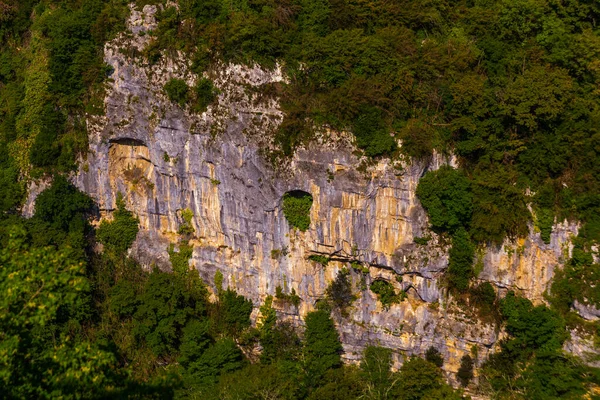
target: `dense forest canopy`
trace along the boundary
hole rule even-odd
[[[290,82],[261,88],[277,97],[286,116],[275,137],[280,157],[288,157],[324,126],[351,132],[367,163],[382,157],[426,163],[436,153],[456,155],[459,168],[443,167],[424,176],[417,190],[433,231],[448,238],[452,245],[445,283],[451,295],[475,305],[480,315],[507,329],[499,350],[478,370],[482,391],[500,398],[580,398],[600,381],[600,373],[561,351],[570,328],[598,334],[598,325],[583,321],[571,310],[575,300],[600,306],[599,269],[590,252],[600,236],[600,4],[593,0],[179,0],[178,5],[160,0],[136,0],[134,6],[158,5],[158,24],[145,51],[135,56],[148,65],[183,52],[199,76],[223,61],[283,68]],[[213,298],[195,271],[189,271],[191,224],[181,228],[182,241],[169,249],[174,272],[144,271],[125,255],[138,230],[138,221],[120,198],[113,218],[94,229],[88,222],[95,212],[93,201],[64,178],[78,168],[77,160],[87,152],[86,117],[104,113],[104,84],[113,71],[103,61],[103,45],[125,30],[129,7],[125,0],[0,0],[0,289],[0,384],[4,398],[179,398],[452,399],[463,396],[443,381],[440,356],[433,347],[426,358],[410,357],[399,371],[392,373],[390,350],[368,346],[360,366],[342,366],[341,345],[329,311],[344,308],[353,301],[346,276],[340,273],[316,311],[308,314],[303,335],[276,317],[273,301],[299,301],[295,293],[265,299],[257,326],[251,326],[252,303],[229,288],[218,286]],[[567,219],[582,223],[571,261],[557,273],[545,307],[510,293],[500,301],[489,283],[474,284],[475,249],[526,235],[532,225],[549,244],[554,223]],[[200,114],[219,94],[206,74],[193,89],[181,80],[170,80],[164,89],[171,101]],[[53,185],[39,196],[32,219],[20,217],[28,180],[52,176]],[[309,227],[302,210],[309,209],[313,198],[288,196],[289,218],[300,231]],[[378,280],[371,288],[386,307],[404,298]],[[463,357],[457,379],[465,388],[472,379],[475,355]],[[104,246],[101,255],[92,251],[98,242]],[[258,359],[250,349],[263,348]]]

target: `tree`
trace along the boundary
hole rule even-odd
[[[441,368],[443,365],[444,361],[443,357],[439,351],[435,347],[431,346],[430,346],[426,352],[425,357],[426,360],[431,363]]]
[[[467,386],[473,377],[473,361],[469,354],[465,354],[461,359],[460,367],[457,373],[457,378],[463,387]]]
[[[132,245],[137,235],[139,228],[139,219],[125,208],[125,202],[121,193],[118,192],[116,201],[117,209],[113,214],[114,218],[112,222],[104,220],[97,229],[97,238],[102,243],[111,251],[118,254],[123,253]]]
[[[368,398],[377,399],[386,399],[391,398],[390,394],[398,380],[391,371],[391,349],[374,346],[369,346],[365,349],[360,366],[363,375],[366,379],[367,385],[366,390],[368,394]]]
[[[183,330],[190,320],[202,316],[206,309],[206,290],[202,287],[189,289],[183,277],[173,274],[165,273],[155,269],[149,276],[142,291],[137,300],[139,304],[133,317],[135,323],[133,331],[136,338],[146,343],[156,356],[163,356],[176,352],[179,347]]]
[[[400,373],[400,382],[397,390],[394,391],[397,398],[408,400],[419,400],[423,398],[429,393],[433,391],[438,390],[443,386],[441,371],[438,367],[418,357],[412,357],[401,366]]]
[[[117,362],[115,355],[103,349],[96,343],[77,340],[61,329],[78,314],[77,310],[84,306],[89,290],[89,283],[85,276],[85,264],[71,260],[65,253],[51,248],[31,248],[26,241],[26,233],[19,227],[11,232],[7,246],[0,250],[0,289],[3,294],[0,300],[0,380],[4,389],[3,395],[9,398],[71,397],[75,387],[80,395],[90,396],[105,392],[111,387],[116,388],[119,384],[115,377]]]
[[[342,348],[337,331],[328,311],[324,310],[317,310],[307,314],[305,321],[306,325],[304,353],[304,367],[306,374],[306,383],[309,388],[314,388],[321,382],[326,372],[331,369],[337,368],[341,366],[341,359],[340,355]]]
[[[460,171],[448,166],[442,166],[439,170],[426,173],[424,177],[420,179],[417,188],[416,193],[423,206],[427,212],[431,226],[436,230],[445,231],[452,233],[461,227],[469,227],[473,207],[472,203],[473,197],[471,190],[471,185],[467,177]]]
[[[80,191],[63,176],[57,174],[54,178],[51,186],[40,194],[36,200],[34,217],[43,221],[55,228],[67,232],[74,226],[78,226],[79,221],[85,221],[90,212],[93,205],[92,199],[86,194]]]
[[[333,282],[327,287],[326,292],[327,297],[345,318],[348,314],[347,309],[356,299],[356,297],[352,292],[352,283],[350,277],[350,272],[346,269],[342,269],[337,275]]]

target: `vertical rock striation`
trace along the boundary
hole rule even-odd
[[[141,230],[130,254],[144,265],[170,266],[167,247],[177,241],[183,210],[192,210],[194,234],[191,264],[210,285],[217,270],[222,272],[228,284],[258,305],[279,286],[288,294],[293,288],[302,300],[298,308],[279,303],[279,311],[301,324],[301,317],[311,310],[340,269],[353,261],[369,267],[369,275],[351,271],[358,295],[347,317],[336,316],[347,359],[357,361],[365,345],[376,344],[394,349],[396,363],[402,363],[402,354],[422,354],[433,345],[444,354],[446,372],[457,372],[461,356],[476,346],[481,361],[498,341],[499,330],[447,305],[439,279],[447,265],[447,243],[427,229],[427,218],[414,193],[418,182],[426,171],[455,161],[436,155],[427,163],[404,164],[383,160],[366,168],[355,154],[349,136],[328,131],[306,148],[300,148],[286,164],[270,161],[271,135],[283,118],[275,98],[259,95],[258,88],[285,80],[279,68],[270,71],[237,65],[220,65],[207,73],[220,90],[219,99],[200,116],[169,102],[162,89],[169,78],[177,77],[193,85],[198,77],[191,73],[184,57],[165,57],[155,66],[146,65],[135,55],[149,41],[144,33],[155,26],[153,6],[146,6],[142,12],[133,11],[129,23],[131,31],[105,46],[105,61],[114,69],[105,98],[106,115],[88,120],[90,151],[74,181],[97,201],[103,215],[113,211],[117,192],[123,193],[130,209],[140,218]],[[577,232],[576,226],[558,224],[548,246],[533,231],[527,238],[495,248],[489,248],[479,255],[480,279],[488,280],[501,289],[514,288],[535,301],[541,301],[556,266],[562,264],[570,251],[569,237]],[[290,229],[282,213],[282,196],[293,189],[312,193],[311,226],[305,233]],[[373,279],[385,279],[408,294],[408,299],[385,310],[367,288]],[[316,253],[333,259],[326,267],[306,259]],[[414,237],[432,236],[426,246],[414,243]]]

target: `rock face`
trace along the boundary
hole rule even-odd
[[[369,268],[368,275],[350,269],[357,296],[347,317],[335,316],[348,360],[358,360],[365,346],[373,343],[394,349],[396,367],[406,355],[422,354],[432,345],[446,357],[444,367],[451,379],[458,369],[462,355],[476,348],[480,363],[494,347],[501,333],[492,325],[487,325],[445,303],[447,297],[439,279],[447,265],[447,243],[427,229],[427,218],[414,193],[418,182],[425,172],[455,161],[436,155],[427,163],[409,164],[384,160],[368,167],[356,156],[348,135],[327,132],[283,164],[270,157],[272,133],[283,118],[275,98],[261,95],[257,89],[285,80],[279,68],[272,71],[234,65],[222,65],[206,73],[220,90],[218,100],[199,116],[170,102],[161,88],[171,78],[180,78],[192,85],[199,78],[189,71],[187,60],[177,55],[166,56],[156,65],[143,65],[140,57],[129,57],[144,47],[148,39],[143,33],[154,26],[154,6],[146,6],[142,12],[133,11],[129,22],[131,32],[106,45],[105,61],[114,68],[105,99],[106,115],[88,120],[90,151],[74,181],[97,201],[104,216],[115,208],[116,193],[123,192],[129,208],[140,217],[141,229],[130,254],[145,266],[171,267],[166,249],[180,238],[177,232],[183,222],[182,211],[192,210],[194,229],[192,267],[197,269],[210,286],[217,270],[223,272],[225,283],[260,306],[266,295],[274,295],[278,286],[288,294],[293,288],[302,300],[298,307],[277,302],[281,314],[300,323],[339,272],[353,260]],[[478,258],[481,279],[494,283],[499,290],[514,289],[539,303],[555,269],[569,254],[569,236],[577,233],[577,227],[562,224],[555,227],[550,245],[543,244],[538,233],[531,233],[527,238],[482,252]],[[282,196],[291,190],[301,190],[312,194],[311,226],[306,232],[290,229],[282,211]],[[408,294],[408,299],[385,310],[368,287],[374,279],[385,279]],[[317,253],[333,259],[326,267],[306,258]],[[425,245],[415,244],[414,237],[432,237]]]

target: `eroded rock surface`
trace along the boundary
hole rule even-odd
[[[141,12],[132,13],[129,36],[123,36],[105,46],[105,61],[114,68],[105,101],[107,115],[89,120],[90,151],[75,180],[78,186],[96,199],[103,214],[112,213],[118,191],[124,194],[129,208],[139,216],[142,227],[130,254],[146,266],[170,267],[167,246],[178,241],[183,209],[193,211],[194,249],[190,263],[211,286],[217,269],[224,274],[224,282],[252,300],[257,306],[280,285],[287,293],[293,288],[303,301],[298,308],[279,303],[279,312],[301,324],[301,317],[313,308],[339,270],[353,260],[369,268],[369,274],[351,272],[358,296],[347,317],[336,316],[347,360],[358,360],[365,346],[373,343],[394,349],[397,367],[405,355],[424,354],[429,346],[437,347],[444,355],[446,372],[457,372],[462,355],[477,347],[480,363],[499,340],[498,330],[444,304],[446,298],[439,279],[448,264],[447,243],[427,229],[427,218],[414,193],[422,174],[454,160],[437,155],[427,163],[405,164],[383,160],[366,168],[355,154],[349,135],[327,132],[307,148],[301,149],[284,165],[270,158],[271,136],[283,117],[275,98],[258,94],[257,88],[285,80],[279,68],[273,71],[225,64],[206,73],[220,90],[217,102],[198,116],[170,102],[161,88],[171,78],[180,78],[193,85],[198,78],[188,69],[188,61],[180,56],[164,57],[156,66],[143,65],[141,59],[130,57],[127,49],[142,49],[148,37],[140,33],[153,28],[155,7],[148,6]],[[578,227],[559,223],[555,228],[549,245],[544,244],[536,232],[515,243],[507,242],[499,248],[489,248],[479,256],[480,278],[494,283],[500,290],[513,289],[539,303],[557,265],[561,265],[570,254],[570,236],[576,234]],[[282,211],[282,196],[293,189],[312,193],[311,226],[305,233],[290,229]],[[385,279],[408,293],[408,299],[385,310],[368,289],[373,279]],[[307,259],[313,253],[333,257],[326,267]],[[414,237],[432,236],[426,245],[414,244]]]

